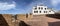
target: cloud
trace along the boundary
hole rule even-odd
[[[0,2],[0,10],[7,10],[14,9],[16,7],[16,3],[14,1],[10,4],[7,2]]]
[[[51,0],[51,4],[54,6],[57,6],[60,2],[60,0]]]

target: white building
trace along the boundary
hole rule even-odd
[[[47,7],[48,6],[39,5],[41,6],[37,6],[33,7],[32,11],[33,15],[37,15],[44,14],[54,14],[55,13],[52,9]]]

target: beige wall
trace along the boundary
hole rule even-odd
[[[28,14],[28,17],[26,17],[26,14],[17,14],[17,19],[16,22],[12,22],[12,14],[2,14],[5,19],[9,25],[9,26],[18,26],[18,24],[21,20],[24,21],[25,23],[30,24],[29,22],[31,22],[31,19],[33,21],[34,24],[34,21],[33,20],[35,20],[35,19],[37,20],[36,17],[33,16],[33,15]],[[39,17],[39,20],[42,20],[42,21],[39,22],[40,24],[43,24],[42,22],[43,21],[45,23],[44,25],[48,26],[46,24],[46,21],[44,21],[45,20],[45,18],[43,18],[41,16],[38,16]],[[32,26],[34,26],[33,24]],[[43,20],[44,19],[44,20]],[[32,24],[32,23],[31,24]],[[42,25],[43,26],[43,25]]]
[[[9,26],[14,26],[14,23],[12,21],[12,14],[2,14],[5,19],[7,22]]]
[[[26,19],[26,14],[17,14],[17,18],[16,22],[11,22],[13,21],[12,17],[13,18],[12,14],[2,14],[2,15],[5,19],[7,22],[9,26],[14,26],[18,25],[18,24],[21,20],[24,21],[29,20],[31,17],[32,16],[28,14],[28,17]]]
[[[60,21],[59,19],[55,19],[53,18],[47,17],[44,15],[30,15],[29,13],[27,18],[26,15],[27,14],[17,14],[17,18],[16,22],[11,22],[14,21],[12,19],[12,17],[13,19],[12,14],[2,14],[5,19],[7,22],[9,26],[18,26],[18,25],[21,20],[30,25],[35,26],[37,26],[32,24],[40,23],[36,25],[43,26],[48,26],[48,22]],[[33,20],[37,20],[37,22],[35,21]]]
[[[32,15],[28,14],[28,17],[26,17],[26,14],[17,14],[17,19],[19,20],[26,21],[31,19],[32,17]]]
[[[26,20],[26,15],[24,14],[17,14],[17,18],[19,21],[22,20]]]

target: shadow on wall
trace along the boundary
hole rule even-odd
[[[56,22],[48,22],[48,25],[51,26],[60,26],[60,21]]]
[[[24,21],[20,21],[19,24],[19,26],[31,26],[27,24],[24,22]]]
[[[0,15],[0,26],[10,26],[8,24],[2,15],[1,13]]]
[[[48,14],[45,16],[53,18],[60,19],[60,14]]]

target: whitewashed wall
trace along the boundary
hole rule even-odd
[[[35,6],[38,8],[35,10],[34,8],[36,7],[33,7],[32,11],[33,15],[37,15],[44,14],[54,14],[54,10],[53,12],[52,10],[47,8],[47,6]],[[39,7],[43,7],[42,11],[40,8],[39,10]],[[38,11],[38,12],[38,13],[34,13],[34,11],[36,11]],[[43,13],[45,12],[43,11],[47,11],[47,13]],[[39,11],[40,11],[42,12],[40,13],[39,13]],[[46,7],[46,10],[45,9]],[[50,11],[52,12],[49,12]]]

